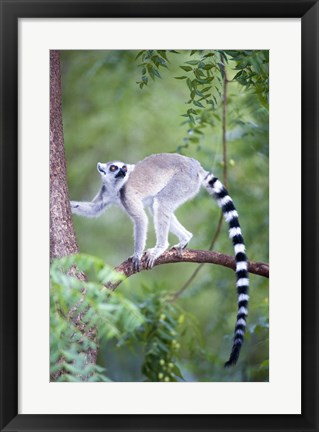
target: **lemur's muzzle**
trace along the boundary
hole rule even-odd
[[[120,168],[118,173],[116,174],[115,178],[124,177],[126,176],[126,172],[121,168]]]

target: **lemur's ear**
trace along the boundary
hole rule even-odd
[[[106,174],[105,166],[106,165],[99,162],[97,164],[97,169],[100,173],[105,174]]]
[[[127,169],[129,173],[133,171],[135,167],[135,164],[126,164],[127,168]]]

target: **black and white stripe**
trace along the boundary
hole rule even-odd
[[[208,173],[203,181],[203,184],[207,191],[216,199],[217,203],[222,210],[225,219],[229,227],[229,236],[233,243],[236,263],[236,283],[238,298],[238,309],[232,349],[229,359],[225,364],[225,367],[233,366],[237,362],[243,342],[246,325],[246,321],[248,313],[248,302],[249,298],[248,291],[249,284],[248,273],[248,262],[245,250],[245,245],[238,218],[238,214],[232,200],[223,184],[212,174]]]

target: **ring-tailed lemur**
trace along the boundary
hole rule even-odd
[[[154,221],[156,236],[156,243],[155,247],[146,251],[146,264],[148,268],[153,267],[155,260],[168,248],[168,235],[169,231],[178,237],[179,243],[173,247],[184,250],[193,235],[183,227],[174,214],[175,210],[181,205],[195,196],[198,192],[201,185],[215,198],[224,215],[225,219],[229,226],[229,236],[233,242],[236,262],[236,269],[238,300],[238,310],[232,349],[229,360],[225,363],[226,367],[236,364],[243,341],[248,310],[248,265],[244,241],[238,219],[238,215],[232,200],[223,184],[211,173],[203,169],[197,160],[176,154],[164,154],[150,155],[135,165],[131,165],[118,161],[97,164],[97,168],[102,178],[102,187],[92,202],[81,202],[71,201],[71,208],[73,213],[88,217],[99,216],[110,204],[117,204],[124,208],[134,223],[134,254],[132,259],[134,269],[138,271],[146,243],[148,220],[144,208],[150,208]]]

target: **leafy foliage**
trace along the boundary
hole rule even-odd
[[[167,68],[168,59],[167,54],[165,50],[143,50],[138,53],[136,57],[138,60],[141,56],[142,63],[138,64],[141,69],[141,81],[138,81],[137,83],[141,89],[148,84],[149,76],[153,81],[156,77],[161,79],[160,71],[159,71],[161,67]],[[176,52],[175,50],[171,52]]]
[[[142,371],[149,381],[163,381],[165,382],[183,380],[182,373],[177,365],[177,361],[179,357],[179,351],[183,343],[182,336],[186,329],[190,332],[195,329],[196,330],[188,314],[176,305],[170,302],[168,294],[157,286],[155,290],[144,287],[143,294],[143,301],[139,306],[145,318],[145,322],[137,336],[139,340],[145,343],[145,355],[142,367]]]
[[[108,267],[99,259],[88,255],[78,254],[55,260],[51,265],[50,278],[51,283],[50,296],[50,358],[51,376],[57,375],[59,381],[79,381],[83,380],[94,381],[108,380],[103,373],[105,369],[87,362],[85,353],[90,349],[97,350],[98,342],[91,334],[95,334],[107,341],[114,338],[120,340],[124,334],[127,336],[143,323],[144,319],[138,307],[118,293],[112,293],[105,288],[103,284],[111,277],[116,277]],[[86,274],[86,281],[77,278],[79,274]]]
[[[235,69],[238,71],[232,80],[235,80],[246,89],[252,89],[258,96],[261,103],[268,109],[269,83],[269,51],[265,50],[241,50],[231,51],[229,50],[225,52],[236,64]]]
[[[189,55],[189,59],[183,62],[179,67],[185,74],[174,77],[179,80],[185,80],[189,93],[189,98],[186,103],[191,106],[182,116],[188,119],[183,123],[188,125],[188,135],[184,140],[184,149],[189,143],[198,144],[206,126],[214,126],[216,120],[220,120],[219,108],[226,98],[224,86],[228,83],[237,82],[247,90],[251,89],[259,98],[264,107],[268,110],[269,79],[269,52],[265,50],[245,51],[212,51],[192,50]],[[149,83],[148,75],[153,79],[161,77],[159,70],[162,67],[168,68],[168,53],[178,54],[178,51],[171,51],[139,51],[137,58],[142,57],[143,61],[139,66],[142,70],[142,78],[138,83],[141,89]],[[238,71],[230,81],[226,74],[226,66],[230,61],[232,70]],[[179,150],[183,149],[180,145]]]
[[[144,346],[144,361],[142,365],[142,371],[147,381],[176,381],[184,378],[177,364],[178,354],[181,344],[180,338],[189,316],[175,305],[171,304],[161,290],[153,290],[144,286],[143,295],[135,296],[134,301],[127,300],[120,292],[111,292],[105,288],[106,281],[119,277],[98,258],[82,254],[78,254],[55,260],[51,266],[50,329],[50,370],[52,379],[57,377],[57,381],[109,381],[105,368],[88,362],[87,355],[88,350],[97,350],[99,344],[94,335],[98,335],[100,342],[104,344],[111,340],[119,347],[137,342]],[[190,323],[190,329],[195,325]],[[85,273],[85,281],[82,280]]]

